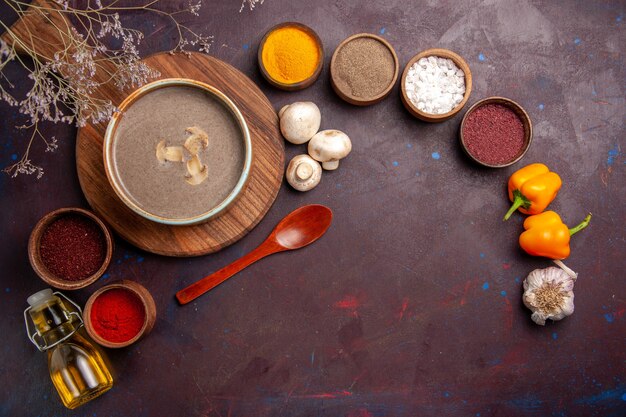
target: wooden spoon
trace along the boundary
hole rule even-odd
[[[299,208],[289,214],[281,220],[264,242],[251,252],[218,271],[207,276],[175,294],[180,304],[187,304],[206,292],[212,289],[246,267],[260,259],[272,254],[284,251],[299,249],[312,243],[318,239],[326,232],[332,221],[332,211],[327,207],[320,205],[308,205]]]

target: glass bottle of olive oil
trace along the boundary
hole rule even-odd
[[[101,353],[94,346],[86,334],[82,334],[80,330],[83,324],[80,308],[65,296],[57,292],[53,293],[51,289],[45,289],[30,296],[27,300],[30,306],[24,311],[27,332],[31,341],[37,346],[40,351],[46,351],[48,355],[48,365],[51,378],[65,406],[72,410],[107,391],[113,386],[113,380]],[[71,305],[67,306],[61,298],[62,297]]]

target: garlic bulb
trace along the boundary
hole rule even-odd
[[[576,278],[570,275],[562,269],[555,267],[549,267],[544,269],[536,269],[530,273],[523,283],[524,290],[523,299],[523,304],[532,311],[531,319],[536,323],[540,325],[545,325],[546,318],[556,321],[560,320],[574,312],[574,295],[573,291],[574,283]]]

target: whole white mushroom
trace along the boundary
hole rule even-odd
[[[285,173],[288,182],[293,188],[299,191],[309,191],[318,185],[321,179],[322,169],[319,163],[306,154],[296,155],[290,162]]]
[[[312,102],[295,102],[295,103],[285,106],[280,110],[278,114],[280,121],[280,128],[283,135],[286,140],[294,144],[301,144],[306,142],[318,132],[321,122],[321,114],[319,108]]]
[[[338,130],[331,129],[319,132],[312,137],[308,145],[308,154],[314,159],[322,163],[322,167],[326,170],[334,170],[338,168],[339,164],[339,160],[347,156],[351,150],[351,142],[349,138],[345,133]]]

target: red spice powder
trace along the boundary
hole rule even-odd
[[[525,134],[522,120],[514,111],[505,105],[490,103],[479,107],[472,111],[465,121],[463,128],[463,136],[466,147],[471,155],[478,160],[493,165],[503,164],[514,160],[523,151]]]
[[[128,341],[138,334],[143,326],[145,319],[145,310],[141,300],[133,292],[120,288],[114,288],[104,292],[97,297],[92,305],[90,316],[91,325],[98,335],[110,342],[120,343]]]
[[[41,259],[48,270],[57,277],[71,281],[83,279],[93,275],[103,264],[106,253],[105,237],[102,231],[94,221],[84,216],[69,214],[54,221],[45,229],[41,237],[39,251]]]

